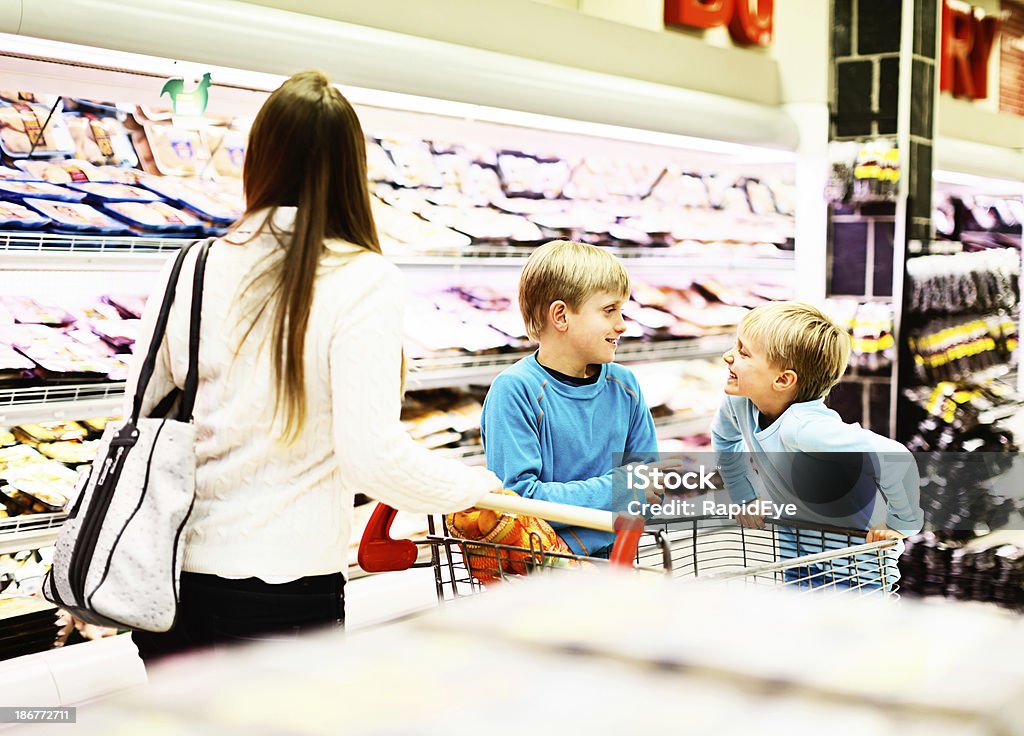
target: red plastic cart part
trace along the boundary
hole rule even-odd
[[[413,565],[418,555],[417,545],[409,539],[391,539],[390,530],[398,510],[379,503],[372,513],[360,542],[357,559],[361,568],[368,572],[383,572],[407,570]]]
[[[617,515],[614,524],[616,535],[615,542],[609,557],[611,566],[632,568],[636,558],[639,542],[644,530],[644,520],[640,517],[624,515]]]

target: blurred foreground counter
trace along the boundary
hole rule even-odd
[[[180,658],[155,671],[150,684],[78,711],[74,733],[105,735],[419,734],[628,733],[666,727],[692,734],[764,734],[854,736],[877,733],[929,736],[1024,735],[1024,620],[998,611],[797,591],[676,582],[656,576],[623,575],[604,570],[537,575],[401,623],[342,636],[338,633]],[[35,724],[9,733],[68,734],[67,726]]]

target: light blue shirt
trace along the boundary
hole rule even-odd
[[[760,412],[748,398],[725,395],[712,426],[712,440],[720,472],[733,502],[745,502],[760,497],[779,505],[795,504],[797,518],[819,524],[863,530],[885,526],[908,535],[921,530],[924,521],[919,499],[920,474],[914,457],[902,444],[869,431],[856,424],[848,424],[821,399],[793,404],[765,430],[759,427]]]

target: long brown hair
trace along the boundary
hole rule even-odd
[[[368,193],[365,140],[359,120],[351,105],[320,71],[306,71],[295,74],[270,95],[255,118],[250,132],[243,172],[247,217],[259,211],[270,210],[256,235],[268,228],[284,249],[283,257],[276,259],[252,281],[269,281],[270,297],[259,306],[243,339],[243,343],[269,306],[273,306],[272,357],[277,390],[274,412],[284,419],[284,439],[291,442],[298,434],[306,420],[304,347],[318,265],[327,239],[340,239],[377,253],[381,252]],[[288,233],[277,230],[273,223],[274,213],[281,206],[297,207],[294,225]]]

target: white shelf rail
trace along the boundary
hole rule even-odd
[[[459,355],[422,358],[413,361],[414,370],[409,372],[407,390],[421,390],[471,384],[487,384],[502,371],[530,353],[518,352],[488,355]],[[718,357],[733,344],[733,337],[726,335],[699,338],[681,339],[644,343],[626,343],[620,346],[616,354],[616,361],[624,364],[690,360]]]
[[[56,234],[30,231],[0,231],[0,270],[130,271],[143,272],[159,270],[168,257],[193,238]],[[745,250],[729,251],[734,248],[743,249],[742,245],[707,245],[708,254],[694,255],[681,252],[677,248],[639,247],[612,247],[608,250],[625,261],[629,268],[652,269],[678,269],[687,273],[732,272],[792,272],[794,268],[793,252],[780,250],[776,255],[751,255]],[[388,252],[387,257],[400,266],[420,268],[464,268],[521,267],[532,251],[532,247],[492,245],[474,245],[458,251],[422,254]]]
[[[32,423],[114,416],[121,414],[125,382],[108,382],[104,383],[0,389],[0,425],[9,426]]]
[[[176,252],[181,246],[195,239],[189,238],[55,234],[23,231],[0,231],[0,270],[127,271],[149,272],[159,270],[168,257]]]
[[[53,545],[60,527],[67,518],[67,514],[61,513],[23,515],[5,519],[0,519],[0,554],[9,554],[20,551],[37,549]]]

